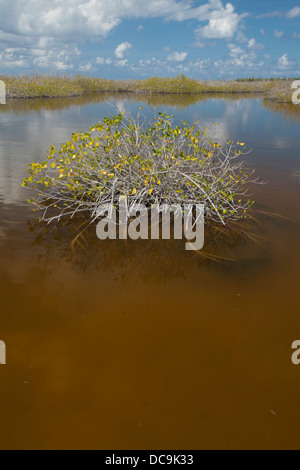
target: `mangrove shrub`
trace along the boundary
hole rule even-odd
[[[148,208],[152,204],[205,204],[205,221],[227,224],[250,216],[253,201],[249,198],[248,189],[249,183],[254,182],[253,172],[246,169],[244,155],[244,143],[229,141],[222,144],[208,138],[206,129],[202,129],[198,123],[190,127],[185,121],[178,125],[174,124],[173,117],[160,113],[149,123],[139,115],[136,120],[121,113],[115,116],[106,118],[86,132],[75,132],[71,139],[58,149],[52,146],[46,161],[32,163],[28,168],[29,176],[24,180],[23,185],[35,189],[38,194],[30,202],[43,211],[40,219],[49,222],[66,217],[71,217],[80,212],[85,212],[91,221],[97,217],[97,209],[100,205],[117,204],[120,196],[127,196],[129,204],[145,204]]]

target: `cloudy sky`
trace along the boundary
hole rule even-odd
[[[195,1],[191,0],[0,0],[0,73],[20,74],[25,73],[80,73],[108,78],[142,78],[150,76],[171,76],[183,73],[194,78],[222,78],[283,76],[300,77],[300,0],[251,0],[235,0],[229,3],[218,0]]]

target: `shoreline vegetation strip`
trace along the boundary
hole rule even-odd
[[[191,79],[183,75],[171,78],[160,78],[154,77],[143,80],[108,80],[100,78],[86,77],[79,75],[73,77],[63,76],[25,76],[13,77],[0,75],[0,80],[5,81],[7,99],[53,98],[79,97],[93,93],[120,92],[139,94],[171,94],[178,95],[211,94],[258,94],[267,100],[285,103],[292,103],[292,84],[295,79],[258,79],[252,78],[227,81],[203,81]]]

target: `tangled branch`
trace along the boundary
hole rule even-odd
[[[59,150],[51,146],[47,161],[40,163],[34,162],[28,167],[29,177],[24,180],[23,185],[37,190],[37,197],[29,201],[35,205],[37,210],[42,210],[41,220],[48,222],[58,221],[63,217],[73,218],[77,213],[86,212],[92,222],[97,216],[97,209],[100,205],[117,204],[120,196],[126,196],[129,204],[143,204],[149,207],[153,204],[204,204],[206,222],[220,223],[224,225],[249,217],[253,202],[249,198],[248,187],[250,183],[260,183],[253,175],[253,171],[247,170],[244,159],[244,144],[229,141],[222,145],[209,139],[206,129],[202,129],[198,123],[189,127],[185,121],[178,126],[174,125],[173,118],[160,112],[150,124],[139,114],[136,119],[119,114],[110,118],[106,118],[88,131],[74,133],[71,140],[63,145]]]

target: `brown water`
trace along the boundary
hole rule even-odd
[[[0,449],[54,449],[194,449],[299,448],[298,425],[299,419],[300,368],[291,364],[292,342],[300,338],[299,290],[300,112],[285,106],[265,106],[260,99],[237,97],[233,99],[187,97],[187,101],[165,97],[161,107],[190,122],[199,120],[210,128],[218,121],[217,138],[242,139],[252,151],[249,162],[269,184],[252,188],[257,210],[277,213],[291,220],[270,217],[261,212],[257,214],[261,223],[248,228],[259,237],[260,246],[251,239],[220,237],[214,242],[208,232],[202,256],[185,252],[183,241],[99,242],[93,231],[72,252],[71,244],[76,228],[68,226],[55,230],[42,231],[33,221],[34,216],[26,203],[28,193],[19,186],[26,166],[32,159],[41,160],[49,145],[66,141],[74,130],[87,128],[114,110],[107,103],[95,97],[89,99],[17,102],[0,107],[0,285],[1,293],[0,340],[6,341],[8,365],[0,367]],[[136,113],[143,97],[115,96],[119,106]],[[220,262],[212,261],[211,254],[228,258]]]

